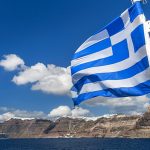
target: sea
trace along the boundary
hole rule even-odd
[[[56,139],[52,139],[48,138],[50,139],[1,139],[0,142],[0,150],[150,150],[150,139],[136,139],[112,138],[114,139],[108,138],[77,138],[79,139],[69,138],[62,139],[60,138]]]

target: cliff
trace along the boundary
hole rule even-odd
[[[0,123],[0,131],[1,135],[6,136],[10,138],[46,138],[67,137],[119,137],[140,138],[150,138],[150,111],[147,112],[141,116],[136,115],[134,116],[116,115],[109,118],[105,118],[103,117],[98,119],[94,121],[91,120],[87,121],[84,119],[62,118],[59,119],[54,122],[49,120],[36,119],[30,120],[12,119],[3,123]]]

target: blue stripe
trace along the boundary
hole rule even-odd
[[[149,67],[149,64],[147,56],[140,61],[131,67],[127,69],[120,71],[116,72],[104,73],[94,74],[87,76],[85,76],[79,80],[75,85],[74,83],[74,88],[78,91],[80,91],[84,84],[98,82],[98,81],[111,80],[118,80],[130,78],[135,75],[143,71]],[[80,74],[78,74],[74,76],[74,80],[78,79],[80,76]]]
[[[141,2],[136,2],[130,9],[129,7],[129,12],[130,18],[131,24],[137,16],[141,14],[143,14],[143,10],[141,6]]]
[[[129,53],[128,48],[127,41],[126,39],[120,42],[115,45],[112,46],[113,55],[102,59],[100,59],[93,61],[81,64],[77,66],[73,66],[71,67],[71,71],[72,75],[79,71],[83,70],[87,68],[102,66],[113,64],[121,61],[128,58],[129,57]]]
[[[88,55],[93,53],[98,52],[105,49],[109,47],[111,47],[111,43],[110,38],[108,38],[106,39],[101,41],[97,43],[92,45],[93,46],[90,46],[87,48],[79,52],[75,53],[73,59],[75,59]]]
[[[78,98],[73,98],[73,100],[75,105],[79,105],[81,102],[92,98],[101,96],[106,97],[110,97],[114,98],[119,97],[140,96],[150,93],[150,80],[147,81],[142,83],[134,87],[124,88],[118,88],[110,89],[102,90],[94,92],[91,92],[79,95]]]
[[[116,18],[118,19],[112,20],[114,21],[110,23],[106,28],[109,34],[109,36],[112,36],[116,34],[124,29],[124,25],[123,21],[121,17]]]

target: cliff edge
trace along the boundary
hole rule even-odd
[[[11,119],[2,123],[0,123],[0,135],[2,135],[2,137],[15,138],[48,138],[69,137],[77,137],[75,138],[84,137],[118,137],[139,138],[150,138],[150,110],[149,110],[141,116],[139,115],[128,116],[124,115],[115,115],[108,118],[103,117],[96,120],[95,121],[91,120],[87,120],[80,118],[72,119],[74,118],[61,118],[54,121],[39,119],[26,120],[16,119]]]

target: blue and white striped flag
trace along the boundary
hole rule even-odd
[[[92,98],[101,96],[106,97],[120,97],[139,96],[144,95],[150,92],[150,71],[149,64],[148,51],[150,51],[149,38],[148,32],[145,25],[146,22],[140,2],[137,2],[131,6],[131,7],[121,14],[121,16],[117,18],[104,28],[98,33],[92,36],[83,43],[78,49],[75,53],[72,61],[71,62],[71,70],[73,85],[71,92],[72,92],[72,97],[75,105],[79,104],[83,101],[88,100]]]

